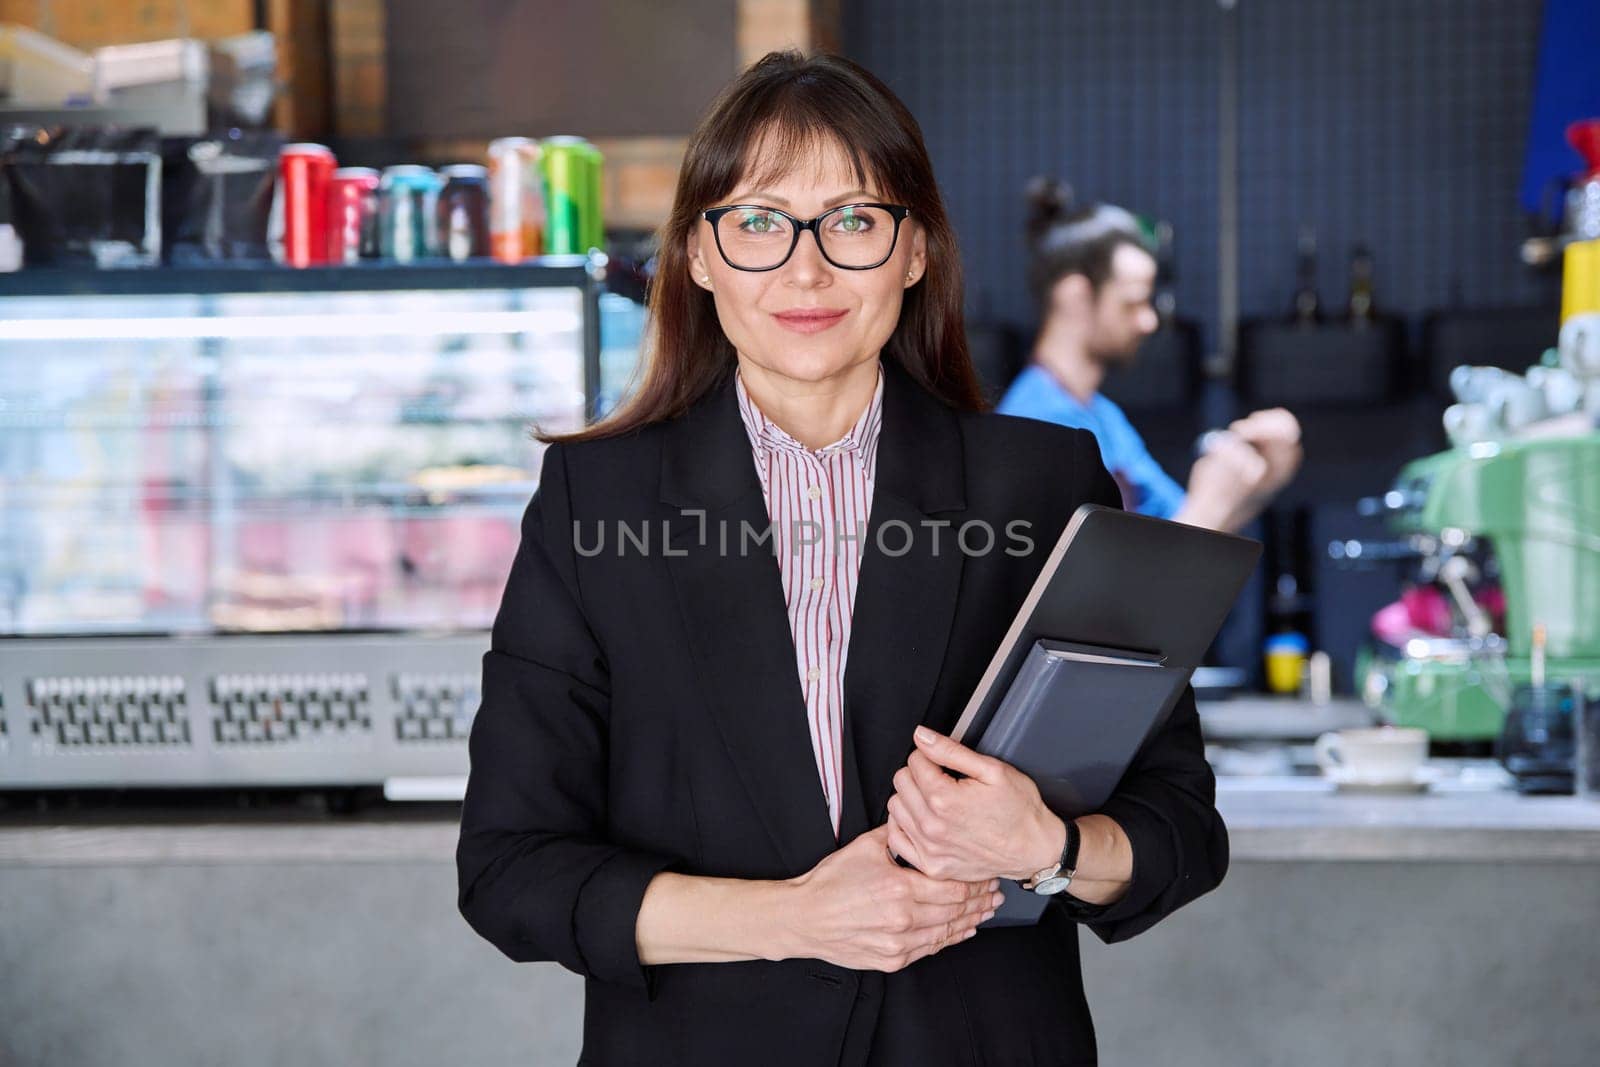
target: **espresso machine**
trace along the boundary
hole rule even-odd
[[[1587,167],[1573,182],[1563,236],[1563,293],[1559,345],[1521,375],[1492,367],[1456,366],[1449,379],[1456,402],[1444,412],[1443,425],[1453,448],[1406,464],[1387,493],[1363,508],[1384,515],[1396,540],[1383,545],[1339,541],[1329,547],[1336,560],[1404,559],[1413,565],[1404,595],[1373,618],[1374,644],[1356,660],[1356,681],[1368,703],[1394,724],[1426,728],[1436,742],[1504,742],[1532,695],[1564,694],[1562,700],[1600,698],[1600,353],[1600,118],[1569,126],[1568,139]]]
[[[1433,619],[1410,618],[1388,628],[1376,646],[1357,658],[1356,678],[1363,696],[1388,722],[1427,729],[1435,741],[1481,742],[1499,739],[1514,692],[1533,683],[1600,686],[1600,436],[1589,422],[1570,422],[1569,435],[1474,441],[1408,464],[1378,506],[1398,539],[1387,546],[1334,545],[1335,555],[1409,557],[1414,564],[1411,582],[1415,602],[1434,606]],[[1541,632],[1541,649],[1534,649],[1536,628]]]

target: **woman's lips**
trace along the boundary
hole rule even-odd
[[[833,309],[805,309],[778,313],[774,316],[779,323],[793,332],[809,334],[823,331],[835,325],[845,317],[848,311]]]

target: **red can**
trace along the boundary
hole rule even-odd
[[[380,174],[372,168],[346,167],[336,169],[329,180],[326,261],[335,265],[352,265],[364,259],[379,258],[378,194]]]
[[[329,184],[337,163],[331,149],[319,144],[299,143],[284,146],[280,152],[280,193],[282,200],[283,235],[283,255],[285,264],[296,268],[327,263],[327,245]]]

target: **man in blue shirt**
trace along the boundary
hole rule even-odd
[[[1091,430],[1097,437],[1105,464],[1118,481],[1128,510],[1220,530],[1236,531],[1244,527],[1293,476],[1301,461],[1300,428],[1292,414],[1282,408],[1256,412],[1230,425],[1226,433],[1208,434],[1206,452],[1193,464],[1186,489],[1162,470],[1118,405],[1098,391],[1109,368],[1132,360],[1142,339],[1160,323],[1151,301],[1158,267],[1133,216],[1119,208],[1103,205],[1072,212],[1059,184],[1037,180],[1030,189],[1031,281],[1044,316],[1030,364],[1013,382],[995,409],[1000,413],[1028,417]]]

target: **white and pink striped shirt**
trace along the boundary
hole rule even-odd
[[[767,418],[751,399],[736,371],[736,387],[741,415],[749,438],[771,523],[817,767],[836,837],[839,831],[843,783],[842,746],[843,684],[856,588],[871,506],[882,408],[883,376],[880,362],[874,396],[848,433],[838,441],[813,452]]]

